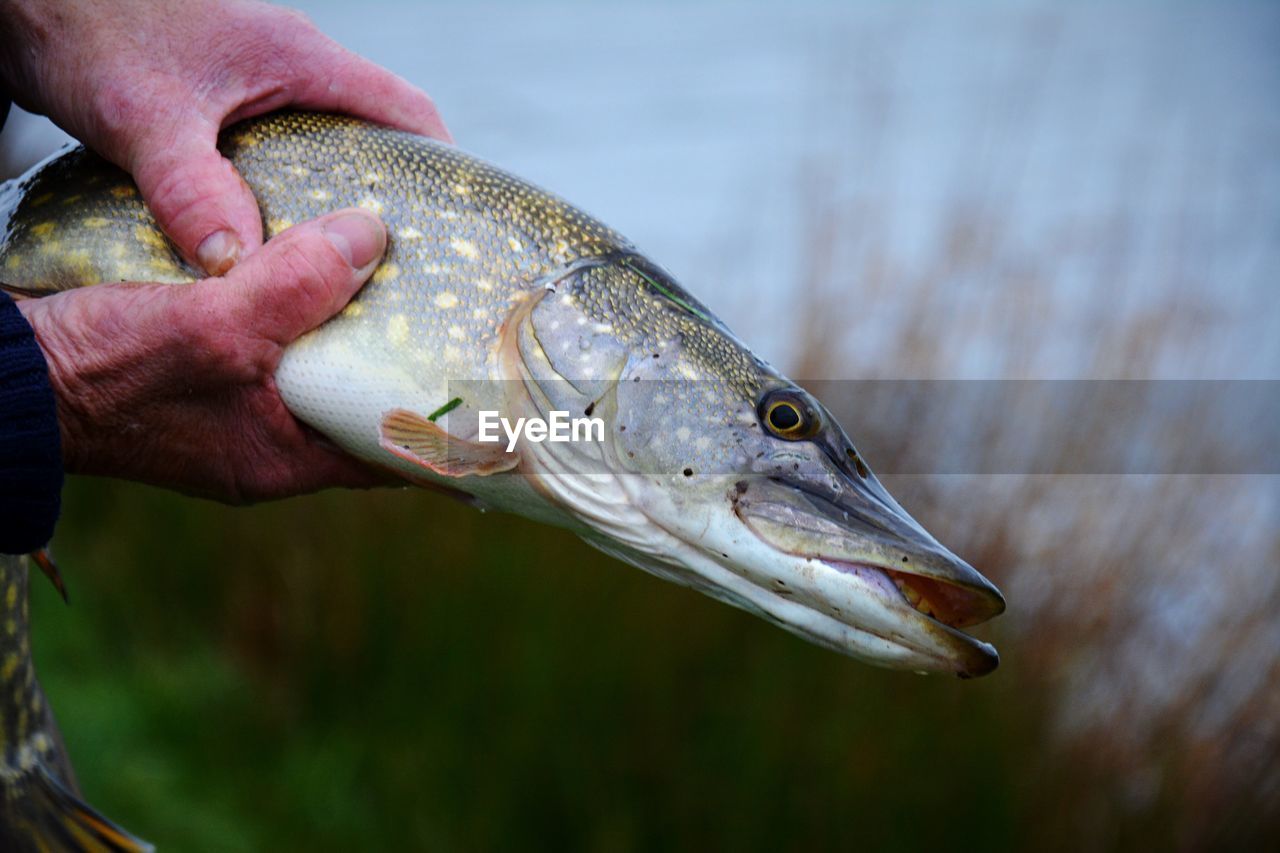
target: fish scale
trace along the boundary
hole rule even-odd
[[[615,231],[557,197],[457,149],[429,139],[327,114],[281,113],[239,124],[222,135],[220,148],[256,193],[267,239],[292,225],[350,205],[377,212],[387,227],[388,245],[383,263],[342,313],[288,348],[276,382],[292,411],[357,455],[375,451],[377,428],[368,413],[386,409],[393,398],[429,413],[450,398],[449,381],[500,379],[494,356],[503,325],[521,299],[584,260],[636,257],[636,248]],[[21,184],[5,230],[3,281],[34,292],[53,292],[108,281],[190,282],[199,277],[162,235],[127,175],[84,150],[67,152]],[[714,378],[729,370],[740,388],[758,387],[758,370],[744,350],[700,303],[656,267],[603,264],[573,279],[565,291],[590,318],[611,323],[633,346],[656,350],[678,336],[691,344],[681,355],[684,376]],[[351,364],[369,366],[367,383],[353,382]],[[501,401],[495,396],[474,402],[496,408]]]
[[[288,410],[358,458],[397,472],[411,483],[447,486],[489,506],[569,528],[610,555],[753,612],[817,644],[881,665],[970,677],[992,672],[999,659],[991,646],[961,631],[1004,610],[999,591],[913,521],[875,478],[831,414],[801,388],[753,355],[708,309],[616,232],[558,198],[446,144],[351,119],[319,114],[278,113],[224,130],[219,145],[259,201],[266,237],[339,208],[359,206],[379,214],[388,231],[384,261],[342,312],[285,347],[274,379]],[[127,175],[85,151],[72,149],[0,191],[0,281],[35,296],[112,281],[190,282],[198,277],[167,241]],[[2,784],[12,814],[16,803],[45,833],[94,831],[123,850],[138,847],[59,786],[56,768],[65,760],[55,746],[23,754],[17,735],[36,723],[24,679],[31,670],[24,621],[12,671],[0,670],[0,705],[11,697],[17,716],[4,716],[4,743],[34,763]],[[603,437],[582,442],[527,442],[511,450],[479,441],[479,417],[487,409],[518,421],[561,411],[597,416]]]

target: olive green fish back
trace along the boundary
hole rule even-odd
[[[382,216],[391,239],[384,265],[362,298],[376,301],[379,283],[400,278],[430,278],[431,293],[474,291],[478,277],[488,280],[491,291],[533,281],[577,260],[631,249],[620,235],[558,198],[454,148],[432,140],[338,116],[309,113],[280,113],[239,124],[225,131],[219,144],[259,200],[266,238],[294,224],[344,207],[361,206]],[[0,245],[0,281],[36,292],[51,292],[107,281],[190,282],[196,275],[158,228],[128,174],[81,149],[65,153],[19,184],[6,190],[10,209]]]

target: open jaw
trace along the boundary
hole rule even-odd
[[[992,646],[960,630],[990,619],[1005,609],[1002,596],[980,574],[934,541],[898,539],[898,558],[891,563],[891,549],[858,542],[846,537],[810,536],[821,523],[791,514],[784,525],[774,507],[758,503],[738,516],[772,554],[756,563],[766,571],[754,581],[762,593],[784,597],[789,604],[805,607],[814,616],[806,617],[814,625],[826,624],[824,643],[857,657],[889,667],[952,673],[964,678],[986,675],[998,666],[999,656]]]
[[[797,482],[772,478],[754,481],[731,496],[736,517],[766,549],[739,561],[754,566],[755,583],[762,591],[782,596],[812,612],[811,624],[823,625],[820,615],[839,625],[826,624],[827,644],[873,663],[901,669],[944,672],[972,678],[995,670],[1000,660],[994,648],[960,630],[995,617],[1006,608],[1002,594],[984,576],[935,540],[901,508],[875,480],[840,482],[826,494],[819,493],[812,477]]]
[[[885,631],[883,626],[874,627],[864,624],[854,626],[921,653],[936,657],[939,669],[948,669],[961,678],[980,677],[996,669],[999,663],[999,655],[993,646],[959,629],[986,621],[1002,609],[994,606],[988,596],[959,585],[870,563],[818,557],[816,562],[860,581],[867,594],[878,599],[887,612],[886,616],[901,623],[898,630]]]
[[[987,621],[999,611],[992,608],[989,598],[962,586],[933,578],[876,565],[864,564],[865,568],[884,573],[897,588],[904,598],[915,610],[936,621],[953,628],[964,628]],[[853,565],[840,561],[825,561],[837,567]]]

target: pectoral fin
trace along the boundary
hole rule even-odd
[[[417,464],[435,474],[446,477],[485,476],[515,468],[519,460],[516,454],[505,452],[501,443],[485,444],[457,438],[427,418],[407,410],[395,409],[383,416],[380,432],[380,446],[401,459]]]
[[[58,568],[47,548],[34,552],[30,555],[31,559],[41,570],[52,583],[63,599],[64,603],[69,603],[68,593]]]

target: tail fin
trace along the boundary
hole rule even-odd
[[[0,804],[0,849],[7,851],[39,851],[45,853],[56,851],[74,851],[86,853],[141,853],[155,849],[119,827],[80,800],[39,764],[15,780],[6,780]]]

